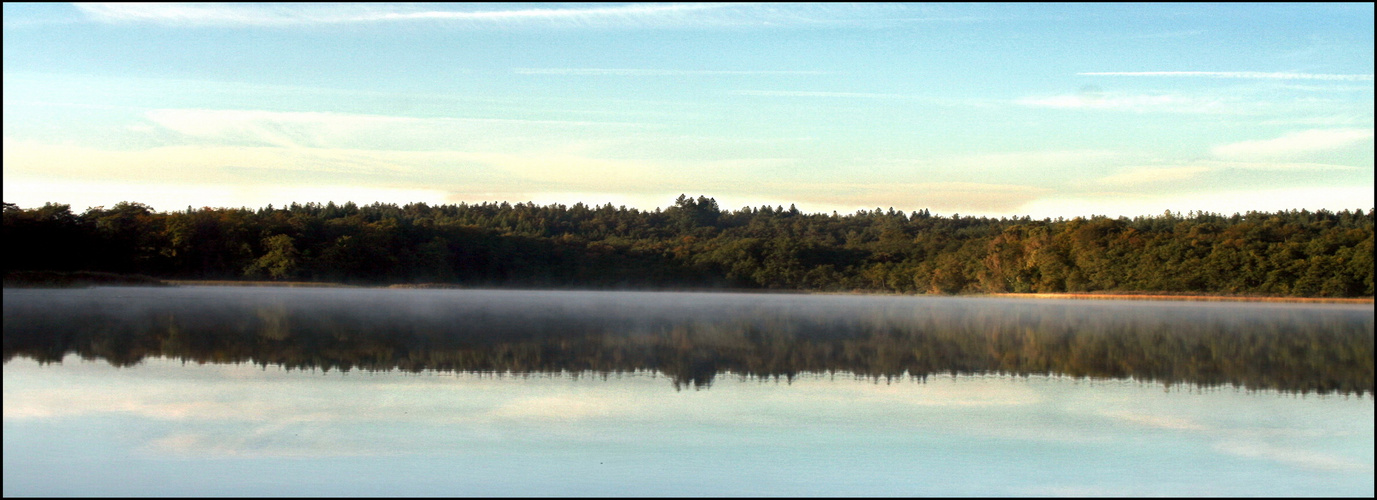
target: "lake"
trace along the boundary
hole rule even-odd
[[[4,289],[4,495],[561,495],[1139,496],[1159,495],[1371,496],[1373,489],[1373,307],[1369,305],[1076,300],[773,294],[214,287]]]

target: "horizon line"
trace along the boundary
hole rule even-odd
[[[849,217],[858,215],[885,214],[891,213],[911,218],[922,212],[933,218],[963,219],[1061,221],[1107,219],[1129,219],[1165,217],[1180,217],[1191,218],[1205,216],[1225,217],[1244,216],[1255,214],[1325,213],[1336,214],[1344,213],[1370,215],[1377,212],[1377,207],[1368,207],[1366,214],[1362,208],[1333,210],[1322,208],[1311,210],[1306,208],[1236,211],[1231,214],[1205,210],[1178,210],[1164,209],[1163,213],[1129,216],[1121,215],[1114,217],[1102,214],[1078,215],[1035,218],[1028,214],[992,216],[988,215],[963,215],[955,211],[946,216],[933,212],[928,207],[907,212],[890,208],[877,207],[873,210],[859,209],[853,212],[808,212],[794,208],[797,204],[792,202],[787,210],[782,204],[754,206],[744,206],[738,209],[718,208],[720,214],[734,214],[749,210],[767,209],[777,212],[797,211],[799,216]],[[666,211],[676,205],[649,209],[611,203],[595,204],[580,202],[569,204],[554,202],[547,204],[537,204],[532,200],[513,202],[508,200],[475,202],[462,201],[434,204],[423,201],[400,203],[376,201],[366,204],[347,201],[337,203],[332,200],[323,203],[314,201],[298,202],[276,206],[272,203],[258,207],[203,206],[198,208],[188,204],[187,210],[158,210],[150,205],[135,201],[126,200],[117,203],[108,208],[104,205],[91,206],[79,213],[70,211],[71,204],[47,202],[41,207],[24,208],[14,203],[3,202],[4,209],[35,210],[51,206],[67,206],[69,212],[78,215],[97,210],[110,210],[122,204],[139,205],[156,214],[188,213],[194,211],[239,210],[259,211],[266,210],[288,210],[293,204],[302,207],[318,206],[323,208],[333,205],[339,209],[351,204],[356,208],[379,206],[389,206],[403,208],[414,205],[424,205],[430,208],[455,207],[466,207],[507,204],[510,208],[521,207],[570,209],[580,204],[590,210],[598,210],[609,206],[618,211],[635,211],[643,213],[657,213]],[[688,197],[685,193],[685,199],[696,202],[700,197],[716,203],[716,198],[709,196]]]

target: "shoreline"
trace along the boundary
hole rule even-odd
[[[1115,292],[1022,293],[990,293],[949,295],[929,294],[904,294],[881,292],[853,291],[831,292],[800,290],[714,289],[676,289],[630,290],[566,288],[519,288],[474,286],[428,283],[422,284],[362,285],[322,282],[289,282],[210,280],[163,280],[166,284],[176,286],[251,286],[396,289],[445,289],[458,290],[467,289],[500,290],[504,289],[523,290],[674,292],[784,294],[859,295],[920,296],[949,297],[981,297],[1041,299],[1120,300],[1205,301],[1370,304],[1374,303],[1374,297],[1295,297],[1273,296],[1240,296],[1153,292]]]
[[[255,286],[278,287],[309,287],[332,288],[386,288],[386,286],[375,286],[351,285],[342,283],[320,282],[274,281],[247,281],[225,280],[162,280],[167,284],[173,286]]]
[[[382,284],[352,284],[333,282],[239,280],[195,280],[159,279],[141,275],[126,275],[92,272],[6,272],[5,288],[80,288],[94,286],[243,286],[318,288],[364,288],[420,290],[534,290],[569,291],[631,291],[654,292],[846,295],[959,297],[976,298],[980,297],[1030,299],[1115,300],[1305,303],[1374,304],[1374,297],[1302,297],[1230,295],[1182,292],[1152,292],[1146,291],[1102,292],[1018,293],[976,293],[949,295],[943,294],[913,294],[862,290],[836,291],[724,288],[675,288],[641,289],[556,287],[514,287],[436,283]]]
[[[1290,297],[1268,296],[1235,296],[1188,294],[1179,295],[1155,293],[1102,293],[1088,292],[1086,293],[1006,293],[970,295],[1009,298],[1054,299],[1104,300],[1144,300],[1254,302],[1328,303],[1365,304],[1374,304],[1374,297]]]

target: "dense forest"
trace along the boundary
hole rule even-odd
[[[1197,212],[1128,218],[1089,217],[1069,219],[994,218],[874,209],[850,214],[808,214],[780,206],[722,210],[713,198],[680,196],[672,207],[650,211],[614,206],[507,204],[296,204],[280,208],[205,208],[159,213],[140,203],[122,202],[110,208],[96,207],[79,214],[58,203],[28,210],[6,202],[3,215],[7,271],[96,271],[181,279],[320,281],[366,284],[445,283],[466,286],[527,286],[573,288],[694,288],[949,293],[1138,291],[1289,296],[1355,297],[1373,295],[1374,211],[1281,211],[1225,215]]]

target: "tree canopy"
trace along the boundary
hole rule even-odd
[[[365,284],[444,283],[471,286],[539,286],[573,288],[723,288],[938,293],[1142,291],[1328,297],[1373,296],[1373,210],[1250,212],[1228,216],[1204,212],[1126,218],[1078,217],[1071,219],[991,218],[876,209],[847,215],[802,213],[795,208],[762,206],[723,211],[713,198],[680,196],[672,207],[647,211],[627,207],[520,203],[450,204],[294,204],[280,208],[203,208],[161,213],[134,201],[77,213],[61,203],[28,209],[5,203],[6,270],[89,271],[142,274],[171,279],[241,279],[327,281]]]

